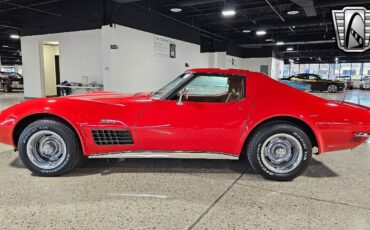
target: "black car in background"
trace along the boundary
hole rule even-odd
[[[6,92],[10,92],[14,89],[23,89],[23,77],[21,74],[13,72],[0,72],[0,88],[1,88]]]
[[[339,91],[343,91],[345,87],[345,83],[341,81],[335,81],[321,78],[319,75],[313,74],[299,74],[286,78],[282,80],[286,80],[298,82],[302,82],[307,83],[311,85],[311,90],[314,91],[327,91],[330,93],[334,93]]]

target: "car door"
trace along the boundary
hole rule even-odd
[[[325,82],[321,80],[318,76],[311,74],[309,75],[307,75],[307,77],[306,82],[310,84],[311,84],[311,89],[314,91],[320,91],[324,90],[325,86]]]
[[[235,91],[233,84],[228,84],[231,78],[235,79],[237,76],[201,75],[195,77],[190,83],[185,86],[189,91],[189,95],[188,100],[178,103],[179,96],[176,92],[170,97],[163,100],[155,100],[152,105],[145,109],[137,122],[136,131],[138,135],[140,148],[144,150],[187,151],[215,152],[237,154],[237,151],[251,107],[251,100],[245,97],[245,77],[239,76],[240,84],[240,89]],[[177,91],[181,92],[182,88]]]

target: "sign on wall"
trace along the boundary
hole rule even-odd
[[[175,41],[165,37],[159,36],[155,36],[154,39],[154,56],[164,58],[176,58],[176,45]]]

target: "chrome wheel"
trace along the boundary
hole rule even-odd
[[[337,92],[338,88],[336,85],[329,85],[328,88],[328,92],[332,93]]]
[[[279,133],[274,135],[270,137],[262,144],[261,153],[261,158],[263,165],[273,172],[281,174],[285,174],[291,172],[297,168],[302,160],[303,156],[303,149],[298,139],[292,135],[283,133]]]
[[[54,132],[46,130],[42,130],[44,131],[39,131],[33,134],[29,139],[27,143],[27,155],[30,161],[36,166],[42,169],[47,170],[55,169],[63,163],[67,155],[67,150],[66,145],[64,141],[61,136]]]

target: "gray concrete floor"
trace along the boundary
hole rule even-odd
[[[352,151],[344,151],[329,153],[315,157],[305,174],[291,182],[286,183],[267,181],[254,173],[249,166],[240,162],[217,160],[187,160],[131,159],[123,161],[111,160],[95,160],[67,175],[56,178],[43,178],[34,176],[23,166],[18,157],[8,146],[0,145],[0,229],[357,229],[370,229],[370,142]],[[4,108],[23,99],[19,93],[5,95],[0,93],[0,108]],[[347,93],[347,98],[366,104],[370,98],[370,91],[365,93],[356,90]],[[340,100],[343,94],[323,94],[318,95]]]

